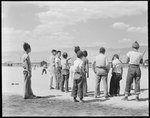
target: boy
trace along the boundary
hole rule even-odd
[[[129,65],[127,77],[125,91],[125,97],[122,99],[127,101],[128,99],[128,98],[130,91],[131,85],[133,81],[133,77],[135,80],[135,87],[136,101],[139,101],[140,87],[140,83],[141,73],[140,64],[144,63],[143,62],[143,58],[144,52],[143,54],[138,51],[138,50],[140,46],[138,42],[136,41],[132,44],[132,48],[133,50],[127,53],[127,63],[129,63]]]
[[[50,64],[49,68],[50,74],[50,89],[54,89],[52,86],[53,82],[53,78],[55,83],[53,84],[56,86],[56,76],[55,71],[56,73],[55,63],[55,59],[56,51],[54,48],[51,52],[52,56],[51,54],[50,60]],[[55,88],[56,88],[57,87],[55,87]]]
[[[89,63],[87,58],[86,58],[88,54],[86,50],[84,51],[83,52],[83,59],[82,57],[84,68],[84,76],[83,89],[83,95],[86,96],[87,96],[87,79],[89,76]]]
[[[101,79],[103,81],[104,91],[104,95],[107,100],[108,96],[108,91],[107,78],[109,70],[109,64],[105,55],[105,48],[103,47],[101,47],[99,51],[101,53],[97,56],[96,57],[92,65],[93,71],[95,72],[96,76],[96,82],[95,93],[94,97],[97,98],[97,96],[100,96],[100,83]]]
[[[61,67],[62,69],[61,64],[61,57],[60,59],[61,55],[61,51],[57,51],[56,54],[55,62],[56,72],[56,89],[59,90],[60,89],[61,75]]]
[[[33,92],[31,86],[31,75],[32,77],[31,70],[31,63],[29,55],[30,51],[31,53],[31,48],[29,44],[28,43],[24,43],[23,46],[25,53],[22,57],[22,63],[23,61],[22,65],[23,64],[24,71],[23,69],[24,79],[24,91],[25,89],[24,94],[24,99],[32,99],[37,97],[33,94]]]
[[[67,60],[68,55],[65,51],[62,56],[63,56],[63,59],[61,60],[62,70],[62,76],[61,87],[61,91],[64,92],[64,81],[65,83],[65,92],[68,92],[69,91],[68,86],[69,72],[69,70],[70,66],[69,68],[68,58]]]
[[[74,68],[73,70],[73,64],[77,57],[77,52],[80,51],[80,47],[79,46],[75,46],[74,49],[75,54],[73,56],[71,59],[71,66],[69,72],[70,72],[69,75],[71,82],[72,85],[74,83],[72,82],[74,77],[74,71],[73,73]]]
[[[74,102],[85,102],[83,100],[83,83],[84,71],[83,60],[82,62],[83,52],[82,51],[78,51],[77,54],[77,58],[74,62],[74,66],[73,64],[74,68],[74,74],[73,83],[73,87],[71,96],[73,97]],[[75,98],[77,98],[77,93],[78,95],[78,97],[81,99],[79,101]]]
[[[112,96],[119,96],[120,88],[120,81],[122,78],[123,70],[122,63],[119,59],[119,55],[117,54],[116,53],[113,57],[112,62],[112,75],[110,83],[110,87],[109,94]]]

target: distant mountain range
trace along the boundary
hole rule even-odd
[[[2,52],[2,60],[3,64],[5,62],[9,62],[16,63],[21,62],[21,56],[22,56],[24,52],[14,51],[10,52]],[[126,58],[126,53],[131,50],[133,49],[131,48],[120,48],[116,49],[112,48],[108,48],[107,50],[106,48],[106,54],[108,58],[108,59],[110,62],[114,54],[119,54],[120,58],[123,61],[121,62],[125,62]],[[44,60],[45,61],[49,62],[49,58],[51,53],[51,51],[42,51],[40,52],[31,52],[30,57],[31,57],[31,61],[34,62],[40,62]],[[94,59],[94,58],[99,52],[99,47],[84,47],[80,48],[83,50],[87,50],[88,52],[88,58],[90,62]],[[74,49],[72,48],[65,48],[60,50],[63,52],[64,52],[64,51],[68,53],[69,57],[72,57],[74,54]],[[139,50],[140,52],[144,52],[142,51],[146,50],[146,52],[144,56],[144,60],[148,59],[148,46],[141,46]]]

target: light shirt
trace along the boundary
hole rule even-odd
[[[61,67],[61,58],[56,57],[55,60],[55,66],[57,67]]]
[[[139,65],[142,58],[143,58],[143,54],[137,51],[131,51],[127,53],[127,57],[128,57],[130,61],[129,60],[129,64],[134,64]]]
[[[56,56],[52,55],[50,57],[50,67],[56,66],[55,65],[55,57]]]
[[[61,62],[62,69],[69,69],[69,64],[67,59],[62,59]]]
[[[31,63],[29,55],[26,53],[24,55],[23,53],[22,60],[22,65],[24,69],[24,70],[29,71],[31,71]]]
[[[113,65],[112,72],[119,73],[121,74],[122,70],[122,64],[120,60],[118,59],[114,59],[112,62],[112,67]]]
[[[77,58],[74,62],[74,66],[73,64],[74,68],[74,72],[83,72],[84,67],[83,64],[83,60],[82,60],[79,58]]]
[[[73,65],[75,60],[77,59],[77,54],[75,53],[71,58],[71,65]]]
[[[100,53],[97,57],[96,55],[94,62],[95,60],[96,64],[95,66],[101,67],[106,66],[108,66],[108,62],[106,56],[105,55]]]

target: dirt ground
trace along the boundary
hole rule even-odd
[[[5,116],[149,116],[149,101],[148,72],[148,68],[142,68],[141,88],[140,101],[138,102],[135,101],[134,91],[131,91],[132,95],[129,97],[129,101],[122,101],[125,85],[126,76],[127,72],[127,68],[124,68],[124,71],[123,78],[120,82],[120,86],[121,88],[120,92],[121,96],[117,97],[112,97],[107,100],[103,98],[103,87],[101,83],[101,94],[100,98],[94,98],[94,93],[95,79],[93,71],[90,68],[90,78],[88,78],[88,97],[84,97],[85,103],[73,103],[71,95],[71,91],[67,93],[62,93],[61,91],[55,90],[49,90],[49,76],[48,74],[44,75],[40,75],[42,71],[40,67],[35,70],[33,70],[32,77],[32,88],[34,92],[37,96],[41,96],[41,98],[24,100],[22,96],[23,86],[23,77],[22,68],[18,67],[3,67],[2,70],[2,115]],[[109,74],[108,79],[108,85],[109,85],[111,74]],[[71,81],[69,81],[69,85],[71,88]]]

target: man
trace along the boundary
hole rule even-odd
[[[55,62],[56,72],[56,89],[59,90],[60,89],[61,77],[61,68],[62,70],[61,63],[61,57],[60,59],[61,55],[61,51],[57,51],[56,54]]]
[[[129,65],[127,77],[125,91],[125,97],[121,100],[123,100],[127,101],[128,99],[129,94],[131,89],[130,90],[131,86],[131,85],[133,81],[133,77],[135,80],[135,87],[136,101],[139,101],[140,87],[140,83],[141,73],[140,64],[144,63],[143,62],[143,56],[145,52],[144,53],[140,53],[138,50],[140,46],[138,42],[136,41],[132,44],[132,48],[133,50],[127,53],[127,63],[129,63]]]
[[[93,70],[96,75],[96,79],[95,94],[95,98],[97,98],[97,96],[100,96],[100,82],[102,79],[104,88],[104,94],[105,98],[108,98],[108,91],[107,78],[109,70],[109,64],[105,55],[105,48],[103,47],[101,47],[99,51],[100,51],[100,54],[97,56],[96,57],[92,65]]]
[[[50,60],[50,64],[49,68],[50,74],[50,89],[54,89],[52,85],[53,83],[53,79],[54,81],[55,89],[56,87],[56,75],[55,71],[56,73],[55,60],[56,51],[54,48],[51,52],[52,56],[51,54]]]

